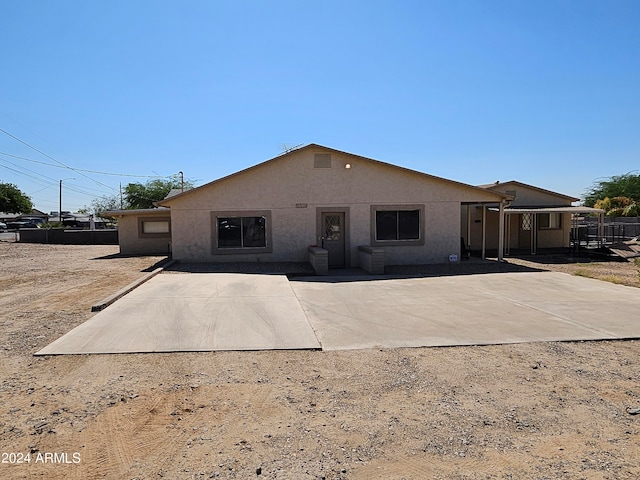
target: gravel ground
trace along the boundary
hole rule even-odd
[[[551,256],[544,255],[540,256],[530,256],[508,259],[509,264],[518,265],[524,267],[538,269],[556,271],[574,275],[578,275],[624,285],[636,287],[640,288],[640,259],[633,261],[604,261],[600,259],[595,259],[557,255]]]
[[[446,348],[380,349],[339,352],[293,351],[229,352],[33,357],[33,353],[92,316],[90,306],[152,269],[163,257],[119,257],[115,246],[52,246],[0,243],[0,478],[155,479],[259,478],[278,479],[640,479],[640,386],[639,341],[571,342]],[[627,264],[565,263],[538,257],[502,264],[432,267],[422,274],[471,274],[498,268],[547,269],[621,277],[637,286],[637,266]]]

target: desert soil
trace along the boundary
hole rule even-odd
[[[134,280],[163,257],[120,258],[113,246],[53,246],[0,243],[0,479],[206,479],[210,478],[329,479],[640,479],[640,342],[632,341],[546,343],[446,348],[381,349],[335,352],[305,351],[275,351],[33,357],[33,353],[91,317],[90,306]],[[605,264],[606,274],[637,279],[638,269],[631,263]],[[535,260],[535,268],[565,270],[586,267]]]

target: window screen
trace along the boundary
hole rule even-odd
[[[247,248],[266,247],[266,219],[263,215],[256,217],[218,217],[217,221],[218,239],[218,248]]]
[[[540,214],[538,219],[539,223],[539,229],[557,229],[561,228],[561,213],[550,213]]]
[[[378,210],[376,213],[376,240],[380,241],[407,240],[416,240],[420,239],[420,210]]]
[[[142,221],[142,234],[152,234],[169,233],[169,221]]]

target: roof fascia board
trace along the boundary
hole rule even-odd
[[[171,208],[153,208],[151,209],[140,209],[122,210],[118,210],[106,211],[100,212],[101,215],[112,216],[122,216],[144,214],[152,215],[155,214],[168,214],[171,212]]]
[[[479,188],[487,189],[490,190],[507,185],[515,185],[527,188],[558,197],[573,201],[579,201],[580,199],[557,192],[555,192],[539,187],[521,182],[515,180],[511,180],[506,182],[502,182],[485,185],[480,186]]]
[[[519,208],[516,207],[512,208],[505,208],[504,213],[512,214],[527,213],[605,213],[605,210],[596,208],[577,206],[566,206],[564,207],[559,207]]]

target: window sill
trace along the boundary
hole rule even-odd
[[[267,246],[268,247],[244,247],[246,248],[238,247],[214,248],[213,255],[234,255],[251,254],[268,253],[272,253],[272,248]]]
[[[417,240],[376,240],[372,241],[371,246],[385,247],[388,246],[421,246],[425,244],[424,239],[419,239]]]

